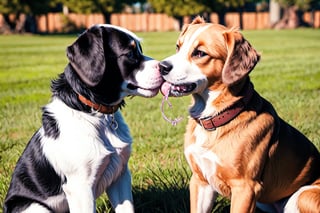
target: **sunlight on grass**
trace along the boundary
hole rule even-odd
[[[62,72],[67,62],[65,55],[65,48],[75,40],[77,36],[0,36],[0,122],[0,209],[2,205],[14,166],[29,139],[41,124],[41,107],[50,100],[50,81]],[[159,95],[152,99],[146,99],[139,97],[126,100],[127,105],[122,112],[129,126],[134,140],[132,156],[129,163],[132,172],[134,197],[137,212],[187,212],[189,207],[188,188],[188,181],[191,174],[183,155],[183,138],[188,115],[187,109],[190,102],[190,97],[178,98],[170,98],[173,108],[165,108],[166,115],[171,118],[182,116],[183,120],[177,126],[173,126],[162,118],[160,107],[163,98]],[[243,32],[246,37],[258,51],[262,53],[262,58],[256,68],[251,74],[251,78],[255,85],[255,89],[273,104],[280,116],[304,133],[320,148],[320,104],[320,30],[301,29],[287,31],[274,31],[268,30]],[[179,32],[151,33],[137,33],[143,40],[142,45],[145,54],[160,60],[175,52],[175,43]],[[112,212],[106,196],[98,199],[97,212]],[[220,197],[215,208],[215,212],[227,212],[228,201]]]

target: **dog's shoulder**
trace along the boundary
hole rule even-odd
[[[16,177],[20,179],[22,184],[34,187],[36,183],[33,182],[35,177],[43,183],[45,181],[49,185],[53,184],[54,185],[61,184],[62,178],[55,172],[53,168],[50,164],[47,158],[44,154],[42,149],[42,145],[43,137],[41,129],[39,129],[32,137],[28,143],[26,147],[18,161],[15,169],[20,172],[15,173]],[[26,177],[22,175],[26,172],[30,175],[29,178],[25,179]],[[30,171],[37,171],[34,173],[30,173]],[[57,188],[56,190],[60,191]]]

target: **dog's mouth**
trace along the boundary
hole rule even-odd
[[[127,88],[131,90],[135,90],[139,88],[139,87],[133,84],[129,83],[127,86]]]
[[[139,94],[143,96],[150,97],[157,95],[157,92],[158,94],[160,88],[159,87],[155,87],[145,88],[139,86],[131,83],[130,82],[127,86],[127,90],[128,89],[132,91],[136,91]]]
[[[166,82],[163,83],[161,87],[161,93],[165,96],[175,96],[175,97],[188,95],[188,94],[192,93],[192,91],[196,88],[197,84],[195,83],[191,83],[177,84],[172,84],[166,81]]]

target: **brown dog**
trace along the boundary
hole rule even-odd
[[[228,29],[221,25],[205,23],[199,16],[189,25],[185,26],[177,41],[177,53],[167,58],[160,63],[162,75],[166,81],[162,86],[162,94],[173,96],[183,96],[193,94],[193,104],[189,110],[190,116],[185,136],[185,155],[193,173],[190,183],[191,212],[210,212],[217,194],[231,198],[231,212],[242,213],[254,212],[257,205],[267,212],[320,212],[320,155],[317,149],[305,136],[285,122],[277,115],[272,105],[255,91],[248,75],[259,60],[260,56],[236,29]]]

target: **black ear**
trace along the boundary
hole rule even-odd
[[[103,35],[102,31],[100,27],[93,27],[88,30],[82,34],[80,36],[72,45],[67,48],[67,56],[72,66],[77,73],[80,77],[82,81],[84,81],[88,85],[92,87],[97,85],[101,80],[104,74],[105,70],[105,60],[103,44]]]

